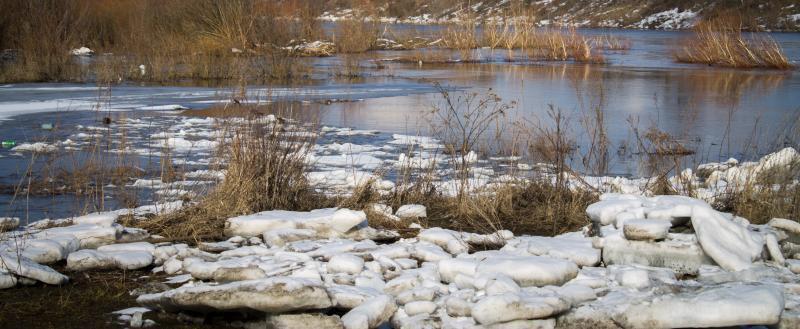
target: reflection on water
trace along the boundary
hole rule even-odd
[[[751,158],[775,148],[775,132],[790,128],[797,119],[800,108],[800,96],[796,91],[800,82],[796,74],[770,71],[745,71],[697,68],[689,69],[635,69],[607,66],[567,64],[520,64],[495,63],[481,64],[445,65],[421,68],[415,65],[395,65],[394,72],[483,93],[490,89],[508,101],[516,101],[519,105],[514,121],[526,120],[546,123],[546,112],[550,104],[560,109],[568,116],[579,147],[589,143],[581,122],[594,116],[595,109],[602,110],[609,140],[614,148],[631,142],[631,117],[643,129],[655,127],[677,137],[699,153],[693,157],[695,161],[719,161],[728,157]],[[427,118],[423,115],[439,97],[434,94],[416,94],[408,96],[368,99],[363,102],[337,104],[323,108],[321,118],[325,123],[404,133],[427,132]],[[611,172],[618,174],[643,174],[631,160],[617,159],[618,163],[612,164]],[[780,142],[797,143],[795,137]]]
[[[328,77],[297,86],[250,87],[248,96],[259,99],[276,98],[305,101],[301,109],[309,118],[321,120],[321,124],[379,130],[390,133],[429,134],[430,118],[425,115],[439,98],[431,84],[436,83],[468,91],[484,93],[490,89],[508,102],[515,101],[518,107],[507,119],[508,123],[549,125],[547,111],[551,106],[560,110],[568,119],[576,150],[585,150],[597,134],[590,131],[600,116],[611,155],[609,173],[617,174],[644,175],[640,161],[631,155],[635,140],[632,128],[644,130],[654,127],[676,138],[678,142],[697,152],[686,161],[699,162],[718,161],[733,157],[751,159],[775,148],[797,144],[795,124],[800,114],[800,79],[796,72],[721,69],[673,62],[672,47],[686,32],[595,30],[581,30],[588,35],[614,34],[631,40],[632,46],[628,52],[606,54],[609,63],[604,65],[544,62],[507,62],[508,51],[477,49],[477,56],[493,60],[483,64],[430,64],[375,62],[369,58],[375,59],[409,56],[414,51],[380,51],[360,57],[362,78],[355,80],[343,78],[336,73],[349,59],[336,57],[312,59],[316,77]],[[97,89],[91,86],[40,88],[39,83],[0,88],[0,106],[11,104],[0,109],[0,118],[32,111],[54,111],[68,108],[89,109],[97,104]],[[232,91],[221,88],[138,86],[121,86],[113,88],[106,107],[117,109],[134,109],[142,106],[176,104],[192,108],[204,108],[228,99]],[[800,34],[773,34],[792,61],[800,61]],[[502,137],[513,138],[514,129],[505,129]],[[437,27],[413,27],[421,33]],[[486,147],[494,151],[514,153],[506,149]],[[324,102],[329,99],[350,100],[346,102]]]

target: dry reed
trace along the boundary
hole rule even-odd
[[[693,36],[686,40],[681,48],[675,55],[677,61],[688,63],[699,63],[716,66],[739,68],[765,68],[785,70],[793,68],[779,44],[767,34],[759,33],[744,34],[741,20],[731,17],[722,17],[701,22],[695,26]]]

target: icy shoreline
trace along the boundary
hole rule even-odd
[[[311,136],[361,136],[362,145],[335,140],[314,144],[304,158],[310,168],[305,177],[317,192],[342,196],[367,183],[381,195],[406,187],[374,173],[378,168],[409,169],[434,173],[437,193],[454,196],[465,182],[469,193],[492,196],[496,188],[533,179],[555,182],[561,174],[571,189],[598,193],[600,201],[586,208],[587,225],[582,230],[551,237],[519,235],[507,230],[482,234],[419,225],[428,213],[423,205],[408,204],[395,208],[382,204],[371,204],[365,210],[409,226],[416,236],[402,239],[397,231],[371,227],[364,210],[331,208],[303,212],[276,210],[228,218],[219,234],[227,239],[190,245],[182,241],[161,242],[144,230],[119,224],[121,216],[132,217],[125,222],[134,224],[154,215],[171,213],[191,204],[179,201],[38,222],[18,228],[19,218],[0,218],[0,288],[22,289],[31,284],[64,285],[71,279],[49,266],[55,264],[72,273],[101,270],[111,271],[146,270],[169,277],[160,290],[137,294],[137,304],[115,316],[121,325],[157,326],[150,315],[159,312],[197,318],[220,313],[248,314],[245,320],[277,327],[374,328],[384,325],[399,328],[566,328],[588,326],[604,328],[677,327],[708,327],[746,325],[776,325],[787,328],[800,326],[800,224],[794,219],[774,219],[765,225],[752,225],[747,219],[715,210],[711,205],[745,189],[771,189],[760,184],[763,176],[795,170],[800,154],[790,147],[751,162],[730,161],[706,164],[665,179],[672,189],[688,196],[654,195],[652,179],[580,176],[554,173],[549,165],[527,166],[516,157],[482,158],[475,152],[460,156],[443,154],[441,141],[430,137],[407,135],[380,136],[378,132],[326,126],[314,133],[298,122],[268,116],[258,119],[267,125],[281,125],[283,135],[300,139]],[[138,147],[172,148],[172,152],[207,155],[227,137],[214,133],[217,119],[186,119],[129,152],[141,152]],[[192,186],[224,179],[224,171],[215,171],[200,157],[201,168],[186,175],[187,180],[165,183],[157,179],[138,178],[131,186],[151,189],[162,195],[186,195]],[[466,161],[469,177],[464,181],[453,178],[453,161]],[[53,145],[21,145],[19,152]],[[140,125],[139,121],[123,122],[119,125]]]
[[[147,232],[116,223],[121,214],[141,218],[155,212],[176,211],[180,204],[144,207],[39,223],[3,234],[0,288],[39,283],[58,285],[70,280],[46,265],[66,261],[66,268],[75,271],[106,269],[147,269],[172,276],[167,290],[137,296],[141,309],[121,312],[118,318],[127,325],[155,325],[151,319],[142,319],[142,313],[156,311],[202,316],[207,313],[242,312],[256,315],[249,320],[287,328],[300,326],[372,328],[385,324],[398,328],[564,328],[589,325],[602,328],[679,327],[711,327],[745,325],[776,325],[781,328],[798,327],[800,316],[800,224],[792,220],[774,219],[766,225],[752,225],[746,219],[714,210],[702,200],[681,196],[605,193],[585,211],[592,223],[583,230],[553,237],[517,236],[507,230],[485,235],[438,228],[422,228],[415,238],[400,239],[395,232],[371,228],[363,211],[331,208],[306,212],[270,211],[227,219],[224,241],[202,243],[195,247],[176,242],[150,243]],[[712,164],[714,176],[722,177],[733,168],[751,175],[769,165],[771,169],[789,165],[785,160],[797,156],[790,148],[756,162],[725,168]],[[389,216],[417,218],[426,216],[423,206],[411,205],[397,209],[375,205]],[[16,223],[11,219],[2,221],[6,228]]]

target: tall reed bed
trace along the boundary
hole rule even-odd
[[[705,64],[715,66],[739,68],[764,68],[786,70],[793,68],[791,64],[778,43],[768,35],[763,33],[744,33],[741,20],[728,16],[699,22],[695,27],[693,35],[685,40],[679,51],[675,55],[676,60],[680,62]]]
[[[441,47],[459,50],[463,57],[469,57],[469,52],[476,48],[483,47],[494,49],[520,50],[533,60],[589,62],[596,63],[604,62],[604,58],[595,41],[581,34],[575,28],[563,29],[539,28],[532,23],[536,20],[531,18],[512,21],[487,21],[478,29],[476,20],[465,19],[446,28],[441,36]]]
[[[274,52],[284,52],[279,47],[294,39],[313,39],[321,35],[316,17],[319,7],[315,2],[302,0],[275,2],[250,0],[212,1],[98,0],[59,1],[55,0],[16,0],[5,3],[0,15],[0,49],[15,49],[0,64],[0,81],[31,81],[86,80],[94,69],[118,81],[124,79],[163,81],[183,79],[229,79],[247,66],[240,63],[245,57],[250,66],[256,66],[272,57]],[[97,68],[70,54],[70,49],[87,46],[96,52],[90,63],[97,64]]]

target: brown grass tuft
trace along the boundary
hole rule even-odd
[[[188,237],[196,240],[202,237],[217,236],[222,233],[225,220],[230,217],[275,209],[309,210],[319,206],[314,202],[317,198],[309,187],[305,177],[306,155],[314,144],[310,137],[294,137],[286,131],[286,125],[276,122],[265,122],[261,120],[249,120],[242,123],[235,123],[226,129],[231,135],[221,146],[220,150],[227,168],[224,180],[212,191],[195,205],[184,209],[176,213],[158,217],[143,223],[143,227],[155,233],[170,237]]]
[[[759,33],[744,34],[741,19],[730,16],[725,16],[701,22],[697,24],[694,30],[694,35],[685,41],[681,49],[675,55],[677,61],[687,63],[699,63],[717,66],[739,68],[767,68],[785,70],[792,69],[793,65],[788,60],[779,44],[768,35]]]

